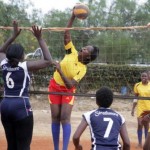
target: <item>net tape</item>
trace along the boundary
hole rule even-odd
[[[101,31],[114,30],[131,30],[142,29],[146,29],[150,28],[150,26],[146,25],[147,26],[136,26],[120,27],[74,27],[70,28],[62,27],[56,27],[42,28],[43,31],[59,31],[59,32],[67,30],[97,30]],[[38,91],[29,91],[29,94],[45,94],[62,95],[66,95],[70,96],[71,95],[75,96],[88,97],[95,97],[95,94],[91,94],[87,93],[86,94],[72,93],[56,92],[52,92]],[[114,95],[114,98],[119,99],[137,99],[146,100],[150,100],[150,97],[139,97],[123,95]],[[13,27],[7,26],[8,27],[4,26],[0,26],[0,29],[5,30],[13,30]],[[32,28],[30,27],[18,27],[22,30],[27,30],[32,31]],[[4,93],[2,92],[4,91],[0,91],[0,94]],[[2,95],[1,97],[3,97]]]
[[[99,30],[103,31],[110,30],[129,30],[142,29],[146,29],[150,28],[150,26],[146,26],[148,25],[144,26],[136,26],[120,27],[74,27],[70,28],[62,27],[56,27],[42,28],[43,31],[49,30],[50,31],[57,31],[72,30]],[[9,27],[4,26],[0,26],[0,29],[5,30],[13,30],[13,27],[7,26]],[[18,27],[22,30],[27,30],[32,31],[32,28],[30,27]]]

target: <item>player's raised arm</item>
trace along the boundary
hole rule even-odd
[[[33,70],[35,71],[49,66],[53,64],[53,61],[51,55],[49,51],[46,43],[42,37],[42,28],[39,27],[34,25],[33,27],[32,25],[32,32],[33,34],[36,38],[40,46],[43,53],[43,55],[44,59],[42,59],[34,61],[27,61],[27,66],[29,71],[33,71]]]
[[[69,30],[65,30],[64,35],[64,44],[67,45],[71,40],[71,35]],[[72,27],[73,23],[74,19],[75,21],[75,16],[72,10],[72,14],[67,24],[67,27],[70,28]]]
[[[5,54],[8,47],[17,37],[20,33],[21,31],[21,29],[19,29],[18,24],[18,23],[15,19],[13,22],[13,32],[12,36],[8,38],[4,44],[0,47],[0,54],[1,52],[0,57],[0,61],[6,57],[6,55]]]
[[[41,28],[37,26],[33,25],[32,28],[33,35],[36,37],[39,44],[42,50],[43,54],[45,60],[49,60],[52,64],[53,59],[52,61],[52,57],[50,53],[47,45],[45,41],[42,37],[42,28]]]

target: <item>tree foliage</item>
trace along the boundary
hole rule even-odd
[[[100,46],[101,51],[100,55],[97,61],[99,62],[116,63],[114,64],[127,63],[149,63],[150,57],[147,53],[149,52],[150,41],[149,34],[148,30],[142,31],[138,30],[126,31],[109,31],[87,30],[83,31],[71,31],[73,41],[78,49],[88,44]],[[73,26],[76,27],[109,27],[130,26],[145,25],[149,22],[150,18],[150,0],[142,5],[138,5],[137,0],[98,0],[80,0],[80,2],[87,4],[90,10],[90,13],[87,19],[82,21],[76,19]],[[2,1],[0,1],[0,18],[1,26],[11,26],[14,19],[19,20],[19,26],[30,27],[34,24],[40,25],[45,28],[52,27],[65,27],[70,16],[73,8],[68,8],[62,11],[56,9],[50,10],[46,14],[42,14],[41,10],[34,8],[31,2],[27,2],[23,0],[9,0],[9,3],[5,3]],[[63,32],[46,31],[43,35],[46,41],[53,56],[57,59],[61,59],[64,53]],[[26,53],[33,51],[38,47],[38,43],[30,31],[22,31],[22,34],[16,40],[16,42],[19,42],[25,47]],[[10,36],[10,31],[4,30],[0,30],[0,45]],[[27,10],[30,5],[31,13],[29,14]]]

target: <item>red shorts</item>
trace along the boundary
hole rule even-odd
[[[74,101],[74,96],[72,95],[57,95],[49,94],[48,97],[50,104],[61,104],[66,103],[72,105],[73,105]],[[54,79],[51,79],[49,84],[48,91],[51,92],[60,92],[71,93],[75,93],[76,89],[75,87],[74,87],[70,89],[68,89],[64,86],[62,86],[56,83]]]

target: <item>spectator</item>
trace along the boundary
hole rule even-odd
[[[137,111],[137,120],[138,124],[137,131],[138,143],[138,147],[142,148],[142,142],[143,128],[144,126],[144,131],[145,137],[146,139],[149,127],[149,122],[143,121],[142,122],[141,115],[145,110],[150,110],[150,100],[142,99],[138,99],[138,98],[133,101],[133,103],[131,113],[132,116],[134,116],[134,111],[136,107]],[[134,88],[134,92],[136,97],[150,97],[150,85],[148,75],[149,74],[145,71],[141,73],[141,81],[135,84]]]

